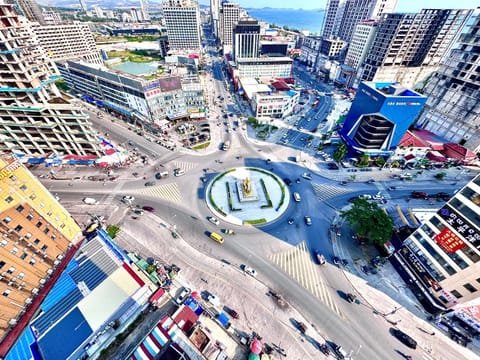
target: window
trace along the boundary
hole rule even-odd
[[[40,241],[37,237],[34,241],[34,244],[37,245],[38,245]]]
[[[26,255],[28,254],[24,252],[20,255],[20,259],[24,260],[28,255]]]
[[[43,225],[43,223],[39,221],[38,223],[37,221],[36,227],[39,228]]]
[[[45,228],[43,232],[46,234],[48,234],[50,230],[51,229]]]
[[[20,225],[17,225],[14,230],[17,232],[19,232],[24,228]]]
[[[41,249],[42,251],[46,251],[48,247],[47,245],[43,245]]]
[[[27,190],[27,186],[24,184],[20,186],[20,189],[23,191]]]
[[[21,280],[24,279],[25,275],[25,274],[26,273],[22,272],[18,274],[17,278]]]
[[[11,222],[12,219],[9,217],[5,217],[3,220],[3,222],[7,224]]]
[[[478,290],[469,283],[467,283],[462,286],[467,289],[469,292],[473,293],[477,291]]]
[[[2,295],[7,297],[7,295],[8,297],[11,291],[10,289],[6,289],[3,293]]]
[[[30,221],[33,220],[33,215],[29,214],[26,216],[26,219]]]
[[[16,210],[19,212],[21,212],[25,209],[24,208],[22,205],[18,205],[20,206],[17,206]]]
[[[0,261],[0,269],[4,267],[6,263],[4,262],[6,261]]]
[[[8,203],[10,203],[14,200],[13,197],[9,196],[4,200]]]
[[[462,298],[464,296],[462,295],[456,290],[452,290],[451,293],[453,295],[458,299]]]

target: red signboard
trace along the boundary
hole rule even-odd
[[[446,226],[439,234],[435,236],[435,240],[444,250],[450,254],[454,253],[458,250],[464,247],[465,245],[464,241],[460,238],[447,227]]]

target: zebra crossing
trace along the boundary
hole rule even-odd
[[[195,168],[199,164],[191,162],[173,161],[174,168],[178,168],[182,169],[186,172]]]
[[[312,183],[312,186],[316,196],[318,200],[322,201],[327,200],[336,196],[351,192],[353,191],[345,187],[341,187],[333,185],[321,184],[316,183]]]
[[[270,259],[274,264],[280,268],[297,282],[330,308],[334,312],[344,319],[344,317],[330,293],[327,286],[319,276],[318,273],[318,266],[313,262],[305,241],[303,241],[294,248],[289,250],[271,255]]]
[[[166,184],[138,189],[129,192],[135,195],[153,197],[158,198],[176,203],[181,203],[182,199],[179,187],[175,182]]]

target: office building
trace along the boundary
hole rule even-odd
[[[87,12],[88,8],[87,9],[87,4],[86,0],[79,0],[80,5],[81,9],[83,12]]]
[[[203,88],[197,75],[192,73],[186,74],[190,71],[188,67],[176,66],[177,73],[184,69],[184,74],[164,76],[153,79],[148,76],[134,75],[100,66],[77,61],[69,61],[57,62],[59,70],[70,88],[74,89],[80,93],[87,95],[94,101],[98,101],[108,109],[119,114],[134,119],[145,126],[152,124],[156,121],[166,119],[175,119],[188,116],[193,113],[205,113],[205,105],[203,95]]]
[[[257,20],[253,19],[246,19],[241,19],[233,28],[233,59],[236,61],[237,58],[255,58],[259,56],[260,44],[260,26]]]
[[[425,107],[417,122],[420,127],[432,131],[453,142],[459,143],[476,152],[480,151],[480,56],[478,52],[480,45],[480,15],[478,12],[471,20],[466,33],[462,35],[458,44],[451,52],[449,57],[445,58],[439,70],[432,75],[424,88],[424,92],[428,99]]]
[[[265,79],[280,78],[291,78],[292,74],[293,60],[289,57],[258,57],[256,58],[237,58],[236,63],[237,68],[234,71],[234,78],[261,78]]]
[[[428,220],[424,223],[404,241],[402,247],[394,255],[406,270],[406,280],[421,291],[424,299],[436,310],[459,309],[469,305],[475,305],[477,309],[480,292],[480,252],[478,248],[480,243],[480,175],[476,177],[461,189]]]
[[[324,38],[339,38],[347,42],[351,41],[356,24],[364,20],[379,19],[384,13],[390,13],[394,11],[398,0],[328,0],[326,8],[323,30],[322,34]]]
[[[230,3],[225,1],[221,3],[220,13],[220,17],[219,21],[220,27],[220,40],[223,47],[223,53],[230,53],[232,48],[233,38],[233,30],[234,26],[239,22],[241,10],[239,5],[235,3]]]
[[[2,201],[0,203],[0,232],[1,236],[0,247],[0,292],[4,295],[0,297],[0,305],[2,312],[0,319],[0,342],[4,341],[8,332],[16,327],[22,315],[26,312],[71,246],[79,242],[82,234],[77,224],[63,207],[33,175],[12,155],[2,154],[0,158],[0,189]]]
[[[92,233],[86,233],[87,239],[83,241],[79,247],[75,247],[73,252],[69,257],[65,267],[49,292],[43,296],[43,301],[31,318],[29,324],[4,358],[5,360],[34,359],[48,360],[55,359],[96,359],[104,349],[136,319],[147,307],[151,296],[157,288],[156,284],[134,264],[132,260],[112,240],[105,230],[100,228]]]
[[[305,63],[308,69],[316,69],[317,65],[317,61],[322,41],[322,36],[309,36],[304,38],[301,48],[300,59],[301,62]]]
[[[22,15],[26,17],[29,21],[33,22],[37,22],[41,24],[45,24],[43,14],[39,6],[35,0],[13,0],[12,2],[14,6],[15,11],[18,15]]]
[[[45,49],[52,60],[56,61],[76,58],[80,58],[87,62],[95,64],[103,64],[92,33],[87,23],[76,21],[68,24],[52,25],[43,25],[34,24],[33,29],[39,41],[41,46]]]
[[[220,0],[210,0],[210,11],[211,21],[212,31],[216,39],[219,39],[219,27],[220,7]]]
[[[99,155],[98,140],[88,120],[88,115],[72,105],[67,97],[63,96],[55,85],[55,81],[61,78],[56,67],[43,48],[38,46],[39,42],[32,27],[20,21],[10,5],[0,3],[0,15],[4,25],[0,30],[0,70],[1,74],[0,87],[1,96],[0,101],[0,151],[7,153],[11,152],[37,155],[58,154],[73,154],[80,155],[95,154]]]
[[[448,56],[451,48],[457,39],[472,10],[430,9],[423,9],[420,13],[386,14],[378,21],[375,37],[357,76],[357,82],[363,81],[386,82],[392,81],[399,82],[408,87],[412,87],[425,79],[437,70],[442,60]]]
[[[165,21],[170,49],[175,52],[175,51],[188,52],[192,51],[196,52],[200,52],[201,48],[201,39],[200,14],[197,1],[193,0],[167,0],[163,2],[163,13]]]
[[[382,83],[362,82],[359,87],[339,134],[351,151],[360,154],[364,153],[375,156],[391,154],[417,116],[426,101],[426,97],[402,86],[397,83]]]
[[[344,40],[338,39],[328,38],[330,39],[322,39],[319,51],[319,53],[330,60],[338,60],[344,57],[346,48],[348,44]]]
[[[375,34],[377,25],[376,21],[372,20],[364,20],[366,21],[359,22],[356,26],[345,57],[344,63],[354,69],[357,70],[364,60],[372,44]]]

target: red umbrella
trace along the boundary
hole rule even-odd
[[[260,354],[261,350],[262,352],[263,347],[262,343],[258,340],[256,339],[254,340],[253,340],[250,346],[250,350],[255,354]]]
[[[191,293],[191,297],[195,299],[198,299],[199,297],[199,293],[195,291]]]

